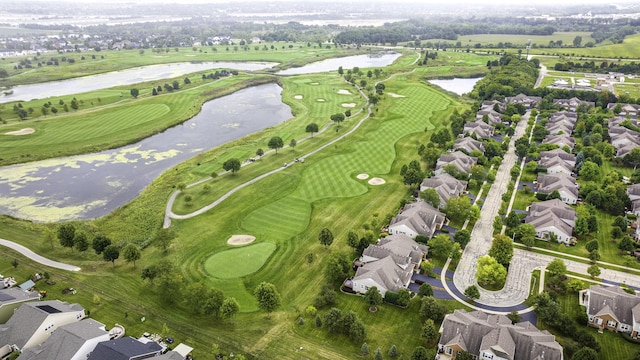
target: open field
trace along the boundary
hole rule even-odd
[[[506,34],[480,34],[459,36],[457,41],[461,42],[463,47],[469,46],[473,47],[475,44],[479,43],[485,46],[489,44],[497,45],[499,43],[505,43],[509,42],[516,45],[526,46],[527,42],[531,40],[533,44],[544,46],[548,45],[551,40],[555,42],[561,40],[563,44],[572,46],[576,36],[581,36],[583,45],[588,42],[594,41],[590,32],[557,32],[551,35],[528,35]]]
[[[615,59],[636,59],[640,58],[640,34],[635,34],[625,38],[622,44],[604,44],[596,46],[592,48],[555,48],[545,49],[539,48],[530,50],[530,54],[546,54],[553,55],[555,54],[566,55],[589,58],[587,57]]]
[[[402,165],[414,159],[417,144],[426,142],[431,130],[444,125],[454,107],[465,107],[419,81],[423,76],[406,76],[385,83],[387,91],[406,96],[402,98],[383,97],[376,107],[376,116],[366,121],[361,129],[335,146],[309,158],[303,166],[294,166],[235,194],[212,211],[192,219],[174,222],[176,237],[166,256],[152,246],[145,249],[136,269],[119,258],[114,268],[91,253],[81,254],[43,241],[42,225],[0,217],[0,236],[19,242],[56,259],[79,265],[84,269],[79,275],[49,271],[58,284],[49,291],[59,297],[59,288],[70,286],[78,288],[79,294],[65,300],[79,302],[91,310],[92,316],[108,324],[118,322],[125,325],[129,334],[136,336],[145,331],[158,331],[165,322],[176,340],[196,345],[195,356],[206,359],[212,339],[225,349],[262,358],[289,357],[351,359],[357,354],[361,344],[353,344],[345,337],[335,336],[315,327],[311,318],[302,326],[297,325],[298,312],[312,302],[323,282],[324,263],[331,253],[350,250],[344,241],[348,230],[363,231],[363,224],[396,211],[400,200],[408,194],[397,173]],[[161,209],[176,183],[193,181],[208,175],[207,163],[237,153],[236,146],[248,143],[253,151],[272,135],[281,135],[278,126],[223,146],[194,158],[165,173],[132,202],[104,218],[76,225],[89,234],[101,232],[120,242],[148,243],[162,221]],[[171,305],[171,313],[157,309],[168,309],[157,289],[140,280],[140,270],[162,259],[169,259],[175,263],[186,282],[198,281],[222,289],[226,296],[234,296],[241,304],[241,312],[233,323],[211,318],[193,316],[183,303]],[[383,305],[378,313],[369,313],[359,297],[339,294],[338,305],[343,311],[354,310],[365,323],[368,333],[367,342],[373,352],[378,346],[386,353],[393,343],[406,356],[419,344],[421,319],[416,314],[418,305],[414,302],[407,310]],[[232,248],[225,243],[232,234],[253,234],[262,242],[235,250],[247,249],[267,241],[278,247],[260,271],[239,279],[218,279],[208,275],[203,264],[209,256]],[[269,281],[277,286],[283,298],[283,307],[268,320],[255,313],[257,309],[250,290],[261,281]],[[288,99],[301,119],[298,130],[291,128],[288,136],[298,136],[316,111],[319,120],[333,109],[305,109],[304,101],[314,97],[305,93],[303,99]],[[11,274],[10,259],[18,257],[20,277],[41,269],[15,253],[8,252],[9,256],[0,259],[0,271]],[[267,166],[277,166],[298,152],[297,148],[284,150],[259,160]],[[324,227],[331,228],[336,240],[327,250],[317,242],[317,233]],[[361,171],[385,179],[385,185],[371,186],[354,178]],[[306,80],[293,78],[286,92],[291,97],[301,93],[292,82],[299,81],[304,87]],[[341,102],[358,102],[357,96],[344,98]],[[309,264],[305,258],[310,252],[315,259]],[[460,307],[455,303],[446,303],[449,308]],[[143,324],[139,320],[143,315],[148,319]]]
[[[199,47],[194,51],[190,48],[166,49],[166,52],[156,53],[147,48],[141,56],[139,50],[90,51],[82,53],[70,53],[64,55],[75,60],[73,64],[59,62],[59,66],[50,65],[35,69],[14,70],[14,65],[23,58],[13,58],[0,62],[0,68],[8,71],[10,77],[0,80],[0,86],[8,86],[43,82],[77,77],[147,65],[181,62],[250,61],[278,62],[287,67],[292,66],[300,66],[307,63],[333,57],[354,55],[367,53],[369,49],[364,47],[359,50],[347,48],[318,48],[316,44],[308,47],[306,43],[292,43],[293,47],[289,48],[290,44],[274,43],[274,49],[270,49],[271,44],[266,44],[269,50],[263,50],[263,43],[258,51],[251,47],[247,51],[241,47],[227,46]],[[52,56],[60,59],[61,55],[53,53],[41,54],[41,60],[49,60]]]

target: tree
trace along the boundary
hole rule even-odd
[[[421,284],[419,288],[418,295],[422,297],[429,296],[433,296],[434,294],[432,286],[428,283],[424,282],[426,283]]]
[[[411,356],[411,360],[430,360],[430,357],[428,353],[427,349],[421,346],[417,346],[414,350]]]
[[[128,244],[128,245],[124,247],[123,252],[123,256],[126,262],[133,262],[133,266],[135,269],[135,262],[141,258],[141,253],[139,249],[135,244],[131,243]]]
[[[461,197],[453,198],[449,199],[443,210],[449,219],[455,221],[460,222],[464,222],[470,214],[471,203],[470,202],[470,198],[466,196],[459,196]]]
[[[518,310],[512,310],[507,316],[511,321],[513,325],[522,321],[522,316],[516,311]]]
[[[326,262],[325,275],[328,281],[336,283],[341,283],[349,274],[352,265],[350,260],[347,254],[337,253],[332,255]],[[321,307],[323,305],[319,306],[316,304],[317,307]]]
[[[429,248],[429,254],[433,257],[439,259],[447,259],[450,255],[453,249],[453,244],[450,239],[448,235],[444,234],[439,234],[433,238],[428,242]]]
[[[295,139],[291,139],[290,144],[289,142],[289,147],[293,149],[294,149],[297,144],[297,141]]]
[[[566,275],[567,271],[566,264],[560,259],[555,259],[549,263],[546,268],[546,270],[549,274],[551,277],[560,278],[564,278]]]
[[[571,360],[597,360],[598,358],[598,354],[594,349],[587,347],[582,347],[576,352],[575,352],[571,358]]]
[[[629,252],[635,249],[635,246],[633,240],[628,236],[624,236],[618,245],[618,248],[623,252]]]
[[[277,153],[278,149],[283,147],[284,145],[282,138],[279,137],[279,136],[275,136],[271,138],[268,143],[268,147],[271,149],[274,149],[277,155]]]
[[[513,256],[513,244],[511,239],[505,235],[499,234],[494,237],[491,248],[488,253],[491,256],[496,259],[497,262],[504,266],[508,266]]]
[[[256,150],[256,155],[260,157],[262,157],[264,155],[264,151],[260,148]]]
[[[470,353],[465,351],[461,351],[460,353],[459,351],[456,357],[456,360],[475,360],[475,357]]]
[[[500,233],[502,229],[503,225],[503,223],[502,218],[498,215],[496,216],[495,217],[493,223],[493,232],[496,233]]]
[[[403,176],[403,183],[407,185],[412,186],[418,184],[423,180],[424,176],[424,175],[420,169],[416,169],[412,167],[408,167],[406,171]]]
[[[470,240],[470,234],[469,230],[463,229],[456,231],[456,232],[454,236],[454,241],[458,243],[459,243],[462,248],[466,247]]]
[[[276,288],[273,284],[265,282],[261,282],[254,291],[254,295],[258,303],[258,307],[262,310],[267,312],[267,318],[270,318],[270,313],[279,307],[281,303],[281,298]]]
[[[444,318],[445,313],[446,315],[447,310],[445,306],[441,304],[433,297],[423,297],[421,302],[420,311],[420,315],[425,318],[429,318],[434,320],[434,322],[441,322]]]
[[[232,297],[227,297],[229,298],[225,298],[220,309],[223,318],[226,319],[231,319],[239,312],[240,308],[239,304],[236,299]]]
[[[599,248],[599,244],[597,240],[592,240],[586,243],[585,248],[588,252],[597,251]]]
[[[573,43],[574,47],[580,47],[582,42],[582,37],[578,35],[574,38]]]
[[[519,216],[514,212],[516,211],[511,211],[507,216],[504,221],[504,225],[505,225],[510,229],[514,229],[520,225],[520,220]]]
[[[434,143],[438,144],[439,147],[443,147],[445,146],[447,142],[451,141],[451,134],[449,130],[445,128],[443,128],[438,131],[432,134],[430,140]]]
[[[471,285],[465,289],[464,294],[466,297],[472,300],[475,300],[479,298],[480,297],[480,293],[478,288],[474,285]]]
[[[432,188],[428,188],[420,192],[420,198],[424,200],[425,202],[430,203],[433,207],[438,208],[440,204],[440,198],[436,190]]]
[[[598,251],[599,250],[594,250],[589,252],[589,259],[592,261],[590,262],[594,264],[598,261],[599,261],[601,257]]]
[[[311,133],[311,137],[313,138],[313,134],[318,132],[319,131],[318,124],[314,123],[311,123],[307,125],[305,129],[306,132]]]
[[[63,224],[58,227],[57,232],[57,236],[61,245],[64,247],[72,248],[74,246],[75,232],[75,226],[69,223],[67,224]]]
[[[398,356],[398,353],[397,348],[395,344],[394,345],[393,343],[388,352],[388,356],[392,358],[394,358]]]
[[[156,88],[154,88],[156,87],[152,88],[152,96],[154,96],[158,95],[158,92]]]
[[[114,245],[109,245],[104,249],[103,254],[103,259],[106,261],[111,261],[113,266],[115,266],[115,260],[119,258],[120,253],[118,248]]]
[[[331,115],[330,118],[333,121],[338,124],[345,120],[345,115],[342,113],[338,113]]]
[[[333,241],[334,238],[332,232],[327,228],[323,228],[320,232],[318,238],[319,242],[323,245],[327,247],[331,245]]]
[[[626,232],[628,225],[626,218],[625,218],[621,216],[617,216],[614,220],[612,224],[612,226],[618,227],[623,231],[621,232]]]
[[[203,313],[206,315],[216,314],[216,316],[219,315],[224,301],[224,295],[222,291],[215,288],[211,288],[206,291],[206,298],[203,305]]]
[[[233,175],[234,174],[241,168],[241,163],[239,159],[235,158],[230,158],[232,159],[229,159],[223,163],[223,169],[226,171],[231,171]]]
[[[422,330],[422,336],[425,340],[428,343],[432,342],[436,338],[438,334],[438,330],[435,325],[433,320],[431,319],[426,319],[423,325]]]
[[[137,98],[139,94],[139,90],[136,88],[134,88],[130,90],[130,94],[133,98]]]
[[[471,179],[475,180],[479,182],[483,182],[486,176],[486,172],[484,167],[480,165],[475,165],[473,166],[472,166],[469,172]]]
[[[378,347],[376,350],[374,357],[374,360],[383,360],[383,357],[381,349]]]
[[[171,243],[175,237],[175,233],[171,230],[167,228],[162,228],[158,230],[158,231],[155,237],[154,242],[157,247],[162,250],[163,253],[166,253]]]
[[[92,242],[92,247],[96,253],[97,255],[101,254],[107,246],[111,245],[111,240],[105,236],[99,235],[97,236],[96,236]]]
[[[585,217],[579,216],[576,221],[576,224],[574,230],[574,234],[578,237],[582,239],[586,236],[589,232],[588,220]]]
[[[360,354],[363,355],[369,355],[370,351],[366,342],[364,343],[363,343],[360,350]]]
[[[485,255],[478,259],[477,264],[476,278],[478,282],[481,286],[490,287],[495,287],[499,285],[503,284],[506,279],[507,272],[504,266],[497,262],[493,257]]]
[[[596,180],[600,175],[600,169],[598,165],[591,161],[587,160],[585,161],[584,161],[580,169],[579,174],[584,180],[591,181]]]
[[[596,265],[595,264],[588,267],[587,272],[591,277],[592,278],[597,278],[601,273],[601,272],[600,268]]]
[[[379,289],[375,286],[371,286],[366,292],[364,296],[364,299],[367,304],[371,307],[375,307],[378,305],[382,304],[383,300],[382,296],[378,290]]]

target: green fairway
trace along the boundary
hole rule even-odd
[[[207,259],[204,265],[205,271],[212,276],[221,279],[232,279],[237,278],[254,273],[262,267],[269,257],[276,250],[276,244],[267,242],[246,246],[240,248],[223,251],[213,255]]]

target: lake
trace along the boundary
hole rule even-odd
[[[339,58],[328,59],[308,64],[304,66],[296,68],[292,68],[277,72],[276,75],[298,75],[322,72],[336,71],[341,65],[345,72],[349,69],[356,67],[363,68],[371,68],[388,66],[401,56],[401,54],[393,52],[391,53],[380,53],[350,56]]]
[[[158,176],[172,167],[198,154],[247,135],[278,124],[292,118],[291,109],[281,101],[281,88],[273,83],[246,89],[205,103],[200,113],[188,121],[134,144],[102,152],[40,161],[0,168],[0,213],[7,214],[23,219],[48,222],[75,219],[89,219],[103,216],[132,200]]]
[[[0,103],[5,103],[13,101],[28,101],[34,99],[42,99],[54,96],[63,96],[110,88],[117,86],[122,86],[157,80],[173,78],[196,72],[217,69],[231,69],[249,71],[261,70],[273,67],[278,63],[254,62],[214,62],[192,63],[185,62],[179,63],[152,65],[141,67],[65,80],[18,86],[12,87],[13,94],[4,96],[0,95]]]
[[[429,80],[427,81],[430,83],[436,85],[440,87],[445,90],[461,95],[471,92],[478,81],[483,78],[453,78],[455,79]]]

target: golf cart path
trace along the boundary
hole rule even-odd
[[[68,271],[72,271],[76,272],[81,270],[81,268],[76,266],[55,261],[46,258],[42,256],[37,254],[29,249],[21,245],[11,241],[0,238],[0,245],[10,248],[18,252],[31,260],[50,267]]]

